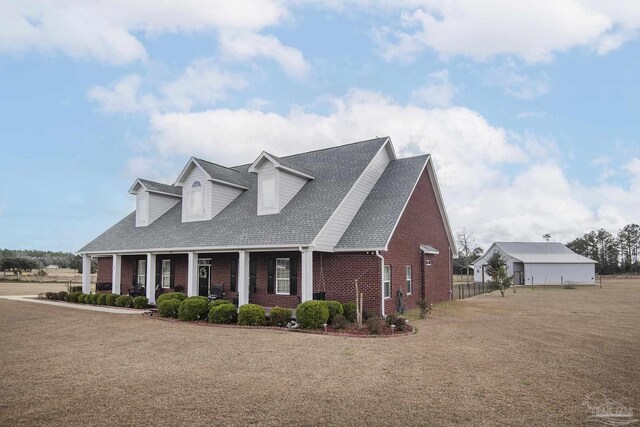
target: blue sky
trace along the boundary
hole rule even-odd
[[[600,2],[569,0],[546,2],[404,0],[395,2],[358,0],[336,2],[258,0],[233,2],[212,1],[138,2],[85,2],[67,0],[45,5],[28,1],[0,5],[0,145],[3,154],[0,178],[0,247],[75,251],[132,210],[135,199],[126,192],[136,176],[172,183],[191,154],[230,166],[251,162],[263,149],[282,155],[389,134],[401,156],[432,153],[453,228],[471,230],[484,245],[494,240],[539,240],[546,232],[564,242],[600,226],[614,232],[627,223],[640,222],[640,6],[634,2]]]

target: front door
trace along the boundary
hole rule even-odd
[[[209,293],[210,273],[210,265],[201,265],[198,267],[199,285],[199,295],[208,297]]]

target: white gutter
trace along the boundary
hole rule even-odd
[[[136,254],[146,254],[150,252],[159,253],[179,253],[196,252],[200,253],[207,252],[233,252],[241,250],[256,251],[263,251],[278,250],[282,251],[286,250],[293,251],[297,251],[301,247],[311,247],[308,245],[301,246],[297,245],[255,245],[253,246],[230,246],[208,247],[190,247],[168,248],[129,249],[123,250],[84,251],[77,252],[77,254],[98,255],[127,254],[135,255]]]
[[[380,289],[381,293],[381,314],[384,318],[385,314],[385,307],[384,286],[384,258],[380,253],[379,251],[376,251],[376,256],[380,258],[381,260],[381,271],[380,269],[381,277],[381,283],[380,281],[381,287]]]

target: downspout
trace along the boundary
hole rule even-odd
[[[449,281],[450,293],[449,291],[450,297],[450,301],[454,300],[453,299],[453,295],[452,278],[452,267],[451,263],[452,255],[451,247],[449,245],[449,254],[448,258],[449,270]]]
[[[376,250],[376,256],[380,258],[381,260],[380,275],[381,273],[381,280],[380,284],[381,286],[380,290],[381,294],[381,314],[384,318],[385,314],[385,308],[384,287],[384,257],[381,255],[379,250]]]

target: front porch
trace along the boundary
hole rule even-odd
[[[268,307],[277,306],[294,308],[301,302],[313,299],[313,252],[305,249],[289,249],[276,251],[245,251],[222,252],[210,251],[177,253],[161,252],[114,254],[100,254],[94,255],[98,260],[98,276],[96,290],[120,294],[136,294],[146,296],[150,304],[155,304],[157,296],[166,292],[185,292],[189,296],[209,296],[214,293],[239,305],[253,303]],[[90,289],[89,276],[83,273],[83,292],[88,293]],[[90,255],[84,254],[83,259],[86,272],[91,259]]]

